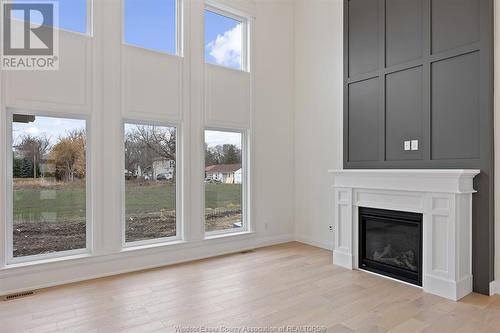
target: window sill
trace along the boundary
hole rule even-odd
[[[256,237],[255,232],[245,231],[211,235],[207,235],[204,239],[191,241],[181,240],[173,240],[168,242],[164,242],[123,248],[120,251],[102,254],[85,253],[37,260],[18,263],[12,263],[0,268],[0,280],[4,274],[10,274],[14,272],[37,271],[42,271],[50,269],[50,267],[55,267],[91,264],[91,263],[108,262],[125,258],[132,258],[145,255],[152,255],[166,252],[173,251],[180,251],[207,246],[212,246],[218,243],[224,243],[233,241],[239,238],[242,240],[250,240]],[[197,258],[192,258],[188,260],[194,260]]]
[[[206,234],[205,238],[203,239],[207,240],[218,239],[222,239],[230,237],[243,236],[251,236],[255,235],[255,232],[253,232],[246,230],[242,230],[244,231],[230,232],[225,232],[210,234]]]
[[[188,241],[182,240],[177,239],[175,240],[167,240],[162,242],[158,242],[146,244],[130,245],[125,245],[120,252],[133,252],[139,250],[141,250],[159,248],[177,245],[182,245],[190,243]]]
[[[42,266],[48,264],[62,262],[70,261],[80,259],[93,257],[90,253],[84,252],[86,253],[72,255],[62,256],[52,258],[40,259],[29,261],[14,263],[7,264],[5,267],[0,269],[1,270],[6,270],[19,268],[30,267]]]

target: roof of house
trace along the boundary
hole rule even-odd
[[[216,173],[227,173],[234,172],[240,169],[241,169],[241,164],[220,164],[218,165],[214,165],[208,166],[205,168],[205,172]]]

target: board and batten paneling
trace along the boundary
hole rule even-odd
[[[92,80],[92,41],[88,36],[68,32],[61,30],[59,34],[59,70],[38,70],[4,71],[6,80],[5,90],[6,106],[13,109],[48,111],[58,113],[90,114],[92,110],[91,84]]]
[[[492,82],[493,16],[493,0],[344,0],[344,168],[479,168],[481,173],[475,180],[475,187],[478,191],[473,200],[473,262],[474,290],[485,294],[489,292],[489,282],[493,280],[493,225],[493,86]],[[408,140],[419,140],[419,149],[415,151],[404,151],[404,142]]]

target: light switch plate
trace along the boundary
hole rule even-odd
[[[411,141],[404,141],[404,151],[408,151],[411,150]]]
[[[411,149],[412,151],[416,151],[419,150],[419,141],[417,140],[411,140]]]

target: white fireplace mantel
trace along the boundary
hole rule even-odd
[[[329,170],[334,177],[334,217],[335,235],[333,257],[334,264],[351,269],[358,269],[358,208],[363,207],[423,213],[423,229],[422,288],[427,292],[451,299],[457,300],[472,292],[472,251],[471,242],[472,210],[473,178],[481,172],[477,170],[465,170],[431,169],[421,170],[358,169],[354,170]]]

